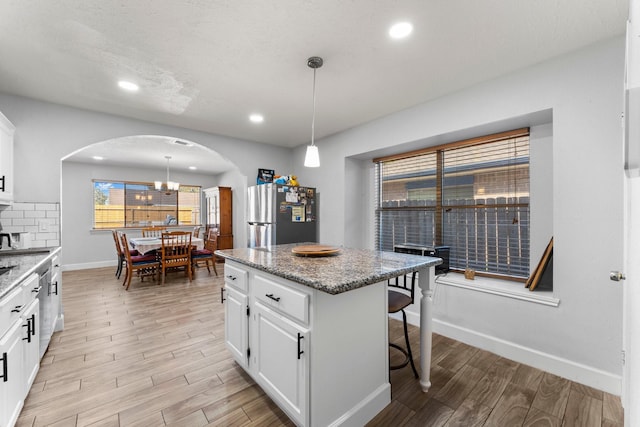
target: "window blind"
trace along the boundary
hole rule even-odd
[[[412,244],[423,246],[450,246],[450,267],[455,270],[474,269],[476,272],[522,278],[529,276],[529,141],[528,128],[453,143],[376,160],[376,185],[377,191],[376,214],[376,241],[379,249],[393,251],[395,245]]]

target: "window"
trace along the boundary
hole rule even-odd
[[[473,269],[478,274],[523,279],[529,276],[529,129],[525,128],[448,144],[422,150],[376,159],[376,244],[380,250],[394,251],[394,245],[411,244],[423,246],[450,246],[450,269],[455,270]]]
[[[141,227],[156,225],[196,225],[201,223],[200,207],[201,195],[201,187],[197,186],[181,185],[179,191],[168,191],[156,190],[153,183],[102,181],[93,180],[94,200],[94,229],[103,229]]]

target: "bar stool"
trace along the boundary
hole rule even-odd
[[[405,342],[406,349],[394,343],[389,343],[390,348],[394,348],[404,354],[405,358],[402,362],[396,365],[390,365],[389,369],[395,370],[404,367],[408,364],[410,364],[416,380],[419,376],[413,360],[408,333],[406,313],[403,310],[414,302],[415,281],[417,272],[412,272],[409,282],[407,275],[395,278],[394,280],[388,280],[388,313],[393,313],[402,312]]]

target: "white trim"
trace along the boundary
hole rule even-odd
[[[351,408],[330,424],[329,427],[346,426],[362,426],[369,422],[389,404],[391,399],[391,387],[389,382],[380,386],[364,399]]]
[[[617,375],[534,349],[451,324],[433,318],[433,331],[439,334],[491,352],[498,355],[545,371],[562,377],[609,393],[617,396],[621,396],[622,386],[622,375]],[[419,314],[407,311],[407,322],[419,326]]]
[[[99,261],[97,262],[84,263],[72,264],[66,264],[61,267],[62,271],[70,271],[90,269],[94,268],[113,267],[115,268],[117,265],[117,261]]]
[[[451,273],[437,277],[436,284],[461,288],[500,296],[554,307],[558,307],[560,303],[559,299],[554,297],[552,291],[542,290],[531,291],[525,287],[523,283],[494,279],[483,277],[477,277],[473,280],[466,280],[462,274]]]

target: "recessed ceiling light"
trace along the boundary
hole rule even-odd
[[[191,170],[197,170],[197,167],[195,166],[189,166],[188,168]]]
[[[95,160],[104,160],[104,157],[100,156],[93,156],[91,157]]]
[[[136,84],[132,82],[122,80],[118,82],[118,86],[123,89],[125,90],[134,92],[139,90],[139,86]]]
[[[250,121],[254,123],[261,123],[264,121],[264,117],[260,114],[256,114],[254,113],[249,116]]]
[[[390,27],[389,32],[389,37],[396,39],[400,39],[405,38],[410,35],[413,29],[412,23],[407,22],[399,22]]]

